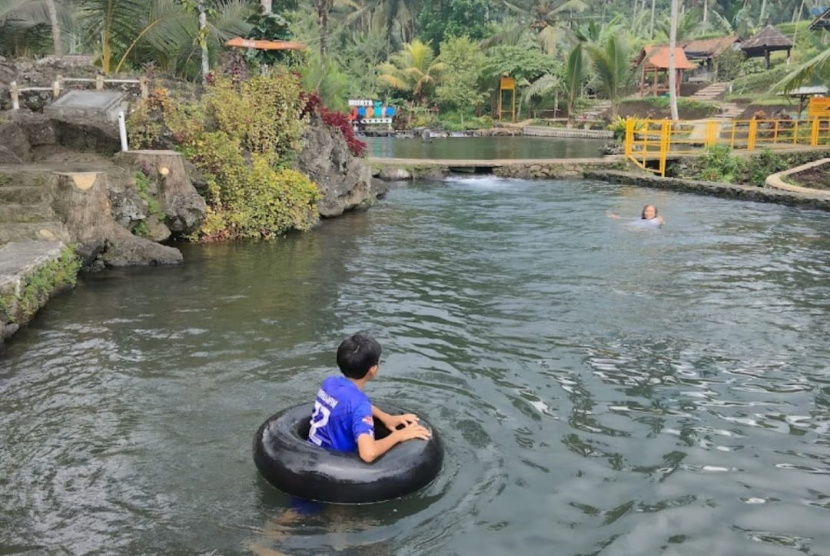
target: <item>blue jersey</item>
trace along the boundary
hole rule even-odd
[[[321,447],[337,451],[357,452],[357,438],[362,434],[371,434],[374,439],[374,425],[371,404],[368,397],[352,382],[344,377],[330,377],[324,380],[316,398],[309,434],[309,441]]]

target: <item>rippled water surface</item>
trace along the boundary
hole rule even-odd
[[[828,345],[830,221],[825,213],[587,182],[526,182],[483,178],[412,184],[395,190],[368,212],[326,222],[314,232],[275,243],[187,247],[184,267],[110,272],[85,278],[74,292],[56,300],[0,354],[0,554],[352,554],[763,555],[830,554],[830,349]],[[385,349],[379,379],[367,388],[371,397],[395,402],[426,416],[442,432],[446,448],[445,470],[431,486],[402,500],[360,507],[327,507],[321,514],[298,518],[286,509],[289,499],[260,480],[251,457],[252,434],[269,413],[313,398],[318,383],[332,370],[334,349],[342,337],[360,329],[378,336]],[[605,216],[607,209],[634,217],[648,201],[655,201],[668,221],[664,230],[643,229]]]
[[[436,138],[426,142],[419,138],[368,137],[363,139],[367,144],[368,156],[382,158],[489,160],[494,159],[535,159],[558,158],[596,158],[607,141],[598,139],[554,138],[517,136],[513,137],[466,137]]]

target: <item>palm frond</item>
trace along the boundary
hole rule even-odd
[[[781,92],[789,92],[803,85],[810,83],[814,76],[823,74],[826,72],[830,73],[830,48],[825,50],[806,62],[797,67],[783,79],[772,88]]]
[[[528,85],[525,89],[523,94],[525,102],[529,102],[533,97],[541,97],[546,95],[562,86],[562,81],[556,76],[549,74],[544,75]]]

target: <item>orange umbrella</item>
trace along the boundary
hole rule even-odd
[[[245,48],[251,48],[263,50],[301,50],[305,49],[305,45],[297,42],[258,40],[244,39],[240,37],[236,37],[225,42],[226,46]]]

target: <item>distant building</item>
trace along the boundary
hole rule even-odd
[[[640,67],[641,73],[639,84],[639,92],[641,96],[658,96],[669,92],[669,58],[670,50],[668,46],[662,46],[646,45],[634,60],[633,67]],[[699,66],[689,62],[682,48],[676,46],[675,53],[675,69],[677,73],[676,86],[678,95],[684,71],[695,70]]]
[[[741,48],[748,58],[757,57],[764,57],[766,70],[770,68],[770,53],[776,51],[787,51],[787,56],[789,59],[793,46],[793,42],[771,25],[768,25],[755,35],[741,44]]]
[[[697,67],[690,75],[689,81],[718,81],[718,58],[731,50],[741,50],[741,40],[736,36],[729,36],[710,39],[687,41],[681,44],[687,59],[691,62],[696,63]]]

